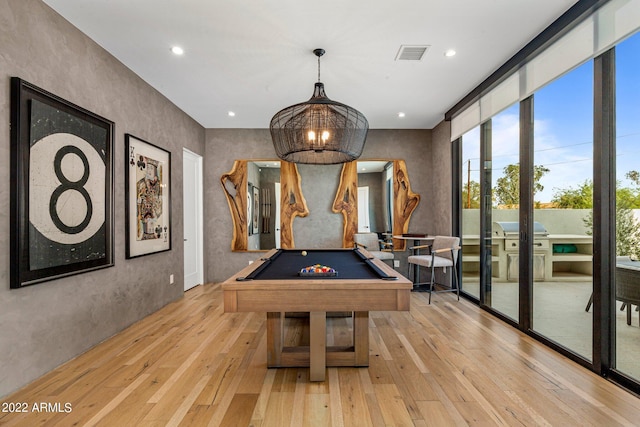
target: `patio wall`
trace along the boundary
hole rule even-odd
[[[591,209],[537,209],[535,212],[535,220],[541,223],[547,230],[551,234],[565,234],[586,235],[587,231],[583,219],[587,217]],[[479,209],[463,209],[462,216],[462,235],[479,235],[480,225],[479,227],[480,215]],[[518,221],[518,210],[514,209],[494,209],[492,212],[492,221]]]

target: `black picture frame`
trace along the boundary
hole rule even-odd
[[[160,147],[130,134],[125,134],[125,175],[126,259],[138,257],[171,250],[171,153]]]
[[[255,234],[253,224],[254,207],[253,198],[253,184],[249,182],[247,185],[247,232],[249,236]]]
[[[10,203],[10,288],[19,288],[114,265],[113,154],[114,123],[17,77],[11,77],[11,91],[10,174],[11,178]]]
[[[252,188],[253,194],[252,199],[253,205],[252,220],[252,224],[253,234],[259,234],[260,230],[259,228],[260,206],[260,189],[254,185]]]

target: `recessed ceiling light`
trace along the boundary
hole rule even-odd
[[[233,117],[235,116],[235,112],[231,111],[228,111],[228,115],[229,117]]]
[[[399,118],[403,118],[405,117],[405,113],[403,112],[399,112],[398,115]]]
[[[176,55],[181,55],[185,52],[184,51],[181,47],[177,46],[173,46],[170,51]]]
[[[444,55],[447,57],[451,57],[456,55],[456,51],[452,49],[451,49],[444,51]]]

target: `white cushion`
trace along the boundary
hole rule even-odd
[[[365,246],[365,249],[372,253],[375,251],[379,251],[380,247],[380,244],[377,233],[355,233],[353,236],[355,242],[364,246]]]
[[[436,251],[442,249],[456,248],[460,243],[459,237],[445,236],[435,236],[433,243],[430,250]],[[452,260],[452,252],[443,252],[438,255],[445,258]],[[458,254],[458,249],[453,249],[453,258],[457,258]]]
[[[374,257],[379,259],[386,260],[394,259],[394,255],[392,252],[380,251],[369,251]]]
[[[449,259],[438,256],[426,255],[414,255],[408,257],[408,263],[420,265],[426,267],[431,267],[432,260],[433,258],[434,267],[446,267],[453,266],[453,262]]]

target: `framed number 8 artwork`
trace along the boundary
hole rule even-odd
[[[114,265],[113,240],[113,122],[103,118],[14,76],[11,81],[11,250],[10,288],[18,288]]]

